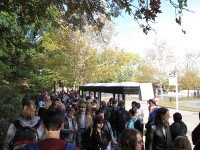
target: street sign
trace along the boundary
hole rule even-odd
[[[178,85],[177,84],[177,75],[175,74],[169,74],[169,85],[174,86]]]

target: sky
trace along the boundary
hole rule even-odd
[[[200,51],[200,42],[199,38],[200,34],[200,0],[188,0],[188,9],[194,11],[195,13],[190,12],[186,11],[183,11],[182,22],[182,26],[179,26],[175,21],[175,11],[174,7],[170,4],[169,0],[161,0],[161,9],[163,13],[158,15],[156,19],[156,23],[151,26],[156,30],[156,34],[153,30],[148,33],[148,35],[144,34],[138,24],[131,17],[127,15],[123,15],[123,17],[120,17],[114,20],[117,36],[113,39],[115,43],[126,51],[130,51],[136,54],[144,55],[145,49],[153,47],[153,43],[156,41],[165,41],[169,47],[171,47],[173,51],[176,56],[184,56],[185,53]],[[182,34],[182,29],[186,30],[186,34]]]

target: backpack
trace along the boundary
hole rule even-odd
[[[120,131],[121,132],[125,129],[127,121],[129,120],[129,112],[122,108],[119,108],[116,112],[116,123],[115,121],[116,126],[116,130]]]
[[[111,107],[110,110],[111,115],[110,119],[110,123],[112,127],[112,128],[116,128],[116,112],[118,111],[118,107]]]
[[[37,132],[37,128],[40,126],[41,122],[39,119],[36,125],[32,127],[26,126],[22,126],[19,121],[20,120],[17,120],[13,122],[13,123],[17,130],[15,134],[13,139],[10,141],[9,146],[9,150],[17,150],[22,148],[27,144],[33,143],[37,143],[39,141],[39,137]]]
[[[134,125],[134,124],[136,120],[137,119],[133,118],[129,120],[126,126],[126,128],[135,128]]]
[[[28,150],[40,150],[39,145],[37,144],[28,144],[27,143],[26,148],[28,148]],[[66,148],[65,146],[65,150],[73,150],[74,146],[75,145],[71,143],[67,143]]]
[[[71,143],[67,143],[67,145],[65,149],[66,150],[73,150],[74,146],[75,145]]]

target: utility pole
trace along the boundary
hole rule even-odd
[[[176,88],[176,112],[178,112],[179,111],[178,106],[178,83],[176,82],[178,82],[177,78],[177,74],[175,73],[171,74],[169,74],[169,85],[177,87]]]

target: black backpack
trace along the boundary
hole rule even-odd
[[[40,126],[41,122],[39,119],[36,125],[32,127],[26,126],[22,126],[19,121],[20,120],[17,120],[13,122],[13,123],[17,130],[13,139],[10,141],[9,146],[9,150],[19,150],[23,148],[26,144],[37,143],[39,141],[39,137],[37,132],[37,128]]]

